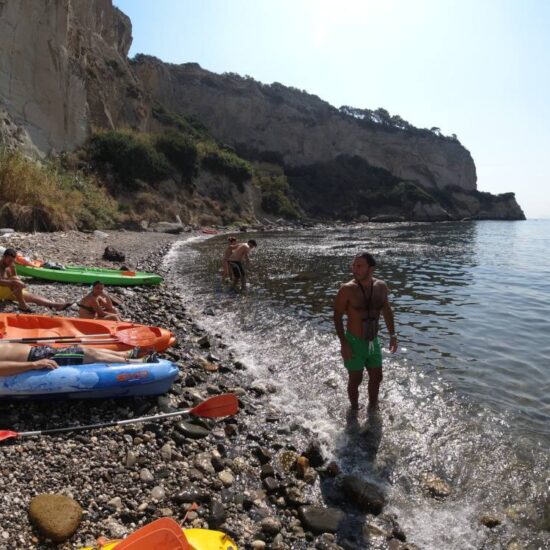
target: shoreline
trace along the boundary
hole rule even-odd
[[[188,512],[184,527],[219,529],[233,536],[239,548],[305,549],[311,547],[339,550],[335,534],[316,534],[299,519],[299,506],[319,504],[312,489],[320,474],[304,460],[298,468],[295,461],[305,449],[296,449],[284,429],[277,429],[279,419],[270,415],[266,389],[254,386],[251,376],[222,339],[203,330],[176,297],[169,278],[159,287],[110,287],[110,291],[123,300],[122,315],[138,322],[166,327],[176,333],[177,343],[163,355],[177,363],[181,371],[169,393],[158,397],[96,400],[0,402],[1,428],[23,431],[118,420],[188,408],[213,395],[230,391],[238,396],[241,406],[238,415],[218,421],[198,419],[189,426],[190,418],[184,416],[151,424],[142,424],[3,442],[1,448],[2,464],[0,512],[5,519],[0,532],[0,547],[53,548],[30,523],[26,512],[31,498],[42,493],[64,494],[75,499],[83,509],[82,521],[74,536],[56,548],[68,549],[95,544],[98,537],[121,538],[159,517],[168,516],[181,523],[193,501],[200,505],[199,510]],[[170,258],[188,235],[112,232],[98,246],[95,236],[76,232],[62,234],[9,235],[0,239],[1,246],[12,246],[52,261],[116,267],[98,257],[104,246],[110,244],[124,251],[132,267],[168,275]],[[29,289],[50,298],[79,298],[87,288],[82,286],[31,280]],[[322,474],[324,461],[313,441],[309,456]],[[264,434],[257,434],[254,420],[265,413],[270,424]],[[391,539],[395,521],[387,517],[388,534]],[[334,523],[334,513],[317,521]],[[3,304],[2,311],[14,310],[13,304]],[[63,316],[76,316],[76,310],[68,310]],[[45,309],[34,307],[38,315]]]

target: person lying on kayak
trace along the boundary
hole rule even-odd
[[[65,310],[75,302],[55,302],[42,297],[38,295],[29,293],[26,289],[27,287],[16,274],[14,264],[17,252],[14,248],[7,248],[0,259],[0,301],[17,301],[20,311],[27,313],[33,312],[28,304],[29,302],[41,306],[47,307],[56,311],[60,311]]]
[[[57,349],[47,345],[41,346],[35,346],[19,343],[10,343],[8,344],[0,344],[0,376],[7,376],[19,374],[29,370],[48,369],[52,370],[62,366],[79,365],[93,363],[146,363],[157,362],[157,357],[155,352],[141,358],[136,358],[142,350],[138,347],[128,351],[117,351],[95,348],[80,347],[76,345]]]
[[[104,285],[99,281],[95,281],[92,285],[92,290],[78,302],[79,310],[79,317],[89,319],[100,319],[118,321],[122,321],[120,314],[114,305],[113,300],[105,291]]]

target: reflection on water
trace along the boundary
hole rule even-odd
[[[196,309],[213,308],[216,315],[203,318],[208,327],[230,337],[257,378],[268,380],[280,389],[271,401],[323,439],[326,449],[346,472],[367,476],[386,489],[391,507],[417,543],[426,548],[477,548],[491,544],[492,535],[479,529],[478,515],[486,510],[510,516],[507,534],[533,544],[546,544],[548,537],[541,529],[544,515],[545,473],[548,467],[550,371],[547,366],[550,349],[548,312],[550,308],[550,222],[475,222],[440,224],[400,224],[337,230],[258,234],[259,249],[254,250],[249,292],[240,296],[222,284],[218,272],[224,239],[212,239],[182,250],[177,276],[182,280],[184,292]],[[345,422],[346,381],[332,324],[332,302],[339,286],[350,278],[350,260],[361,250],[371,251],[379,261],[377,275],[388,283],[399,331],[400,353],[386,359],[379,431],[365,426],[370,420],[361,416],[356,427]],[[434,472],[454,486],[452,496],[437,505],[423,494],[420,480],[425,472]]]

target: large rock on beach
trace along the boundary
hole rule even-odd
[[[343,476],[341,481],[343,492],[348,499],[362,511],[377,515],[382,511],[385,501],[383,493],[379,487],[356,476]]]
[[[126,257],[124,253],[112,246],[107,246],[104,251],[103,255],[103,259],[110,261],[117,262],[122,262],[126,261]]]
[[[337,532],[339,526],[345,515],[342,511],[335,508],[326,508],[315,506],[302,506],[299,510],[299,516],[305,528],[315,534],[319,534],[328,532],[333,533]]]
[[[55,494],[40,494],[31,501],[28,512],[30,520],[44,536],[55,542],[62,542],[70,538],[76,531],[80,523],[82,515],[82,510],[79,504],[71,498],[63,495]]]

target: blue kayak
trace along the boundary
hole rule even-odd
[[[160,360],[156,363],[116,364],[95,363],[73,366],[61,366],[54,370],[34,370],[15,375],[0,377],[0,398],[30,399],[39,398],[64,398],[68,399],[99,398],[157,395],[168,391],[178,373],[178,367],[168,360]]]

